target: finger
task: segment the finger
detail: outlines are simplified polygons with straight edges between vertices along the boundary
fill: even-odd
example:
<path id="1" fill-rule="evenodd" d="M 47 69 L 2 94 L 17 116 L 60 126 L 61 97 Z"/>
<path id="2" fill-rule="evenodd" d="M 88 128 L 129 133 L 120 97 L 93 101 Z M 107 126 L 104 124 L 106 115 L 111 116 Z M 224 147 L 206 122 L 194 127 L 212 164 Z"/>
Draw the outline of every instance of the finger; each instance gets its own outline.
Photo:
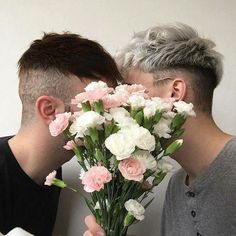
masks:
<path id="1" fill-rule="evenodd" d="M 84 236 L 94 236 L 90 231 L 86 231 L 83 235 Z"/>
<path id="2" fill-rule="evenodd" d="M 92 234 L 101 236 L 104 235 L 102 228 L 96 223 L 96 218 L 92 215 L 88 215 L 90 216 L 85 217 L 85 223 L 87 226 L 89 230 Z"/>

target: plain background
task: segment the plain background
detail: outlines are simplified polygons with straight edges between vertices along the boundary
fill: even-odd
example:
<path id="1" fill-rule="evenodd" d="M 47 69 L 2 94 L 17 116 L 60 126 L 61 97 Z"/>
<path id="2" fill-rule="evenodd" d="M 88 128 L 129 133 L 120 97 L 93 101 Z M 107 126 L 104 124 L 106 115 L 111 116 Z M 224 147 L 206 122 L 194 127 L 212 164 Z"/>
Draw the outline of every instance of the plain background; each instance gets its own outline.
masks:
<path id="1" fill-rule="evenodd" d="M 139 0 L 57 0 L 0 0 L 0 67 L 1 71 L 0 96 L 0 136 L 15 134 L 19 128 L 21 112 L 21 106 L 18 94 L 17 61 L 33 40 L 42 36 L 42 33 L 52 31 L 57 32 L 70 31 L 97 41 L 103 45 L 112 55 L 118 47 L 123 45 L 129 40 L 133 33 L 161 23 L 183 22 L 196 28 L 202 36 L 210 38 L 216 43 L 218 49 L 224 56 L 224 73 L 223 80 L 215 92 L 213 111 L 216 123 L 226 131 L 236 135 L 236 128 L 235 124 L 236 118 L 235 106 L 236 96 L 236 84 L 235 80 L 236 70 L 236 62 L 235 58 L 236 50 L 236 0 L 230 0 Z M 62 192 L 59 210 L 54 235 L 82 236 L 84 229 L 83 218 L 89 212 L 79 194 L 75 194 L 66 190 Z M 165 190 L 168 182 L 168 177 L 155 192 L 157 198 L 147 211 L 145 220 L 132 228 L 131 231 L 137 236 L 159 236 L 160 220 Z M 64 166 L 64 179 L 73 186 L 82 190 L 78 180 L 79 170 L 76 160 L 72 160 Z"/>

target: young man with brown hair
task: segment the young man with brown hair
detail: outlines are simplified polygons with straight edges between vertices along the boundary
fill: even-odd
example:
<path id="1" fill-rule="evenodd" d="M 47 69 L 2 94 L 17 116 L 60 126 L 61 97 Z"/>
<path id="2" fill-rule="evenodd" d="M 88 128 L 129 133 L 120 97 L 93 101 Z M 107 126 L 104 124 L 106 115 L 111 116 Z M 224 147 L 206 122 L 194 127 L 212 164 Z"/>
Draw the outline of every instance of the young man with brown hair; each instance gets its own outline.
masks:
<path id="1" fill-rule="evenodd" d="M 20 227 L 33 234 L 45 236 L 52 235 L 53 227 L 54 226 L 60 192 L 58 188 L 43 186 L 46 176 L 51 172 L 56 169 L 58 170 L 58 177 L 61 178 L 61 165 L 72 158 L 73 153 L 62 148 L 65 143 L 63 135 L 56 137 L 50 135 L 48 127 L 51 121 L 54 120 L 56 114 L 65 112 L 68 108 L 73 109 L 70 105 L 71 100 L 77 93 L 82 92 L 84 87 L 90 82 L 94 80 L 102 80 L 112 86 L 116 86 L 116 81 L 122 78 L 111 56 L 96 42 L 80 37 L 79 35 L 67 33 L 61 34 L 50 33 L 45 35 L 40 39 L 34 41 L 20 59 L 18 63 L 19 69 L 19 93 L 22 104 L 22 117 L 20 130 L 14 137 L 0 137 L 0 232 L 5 234 L 15 227 Z"/>

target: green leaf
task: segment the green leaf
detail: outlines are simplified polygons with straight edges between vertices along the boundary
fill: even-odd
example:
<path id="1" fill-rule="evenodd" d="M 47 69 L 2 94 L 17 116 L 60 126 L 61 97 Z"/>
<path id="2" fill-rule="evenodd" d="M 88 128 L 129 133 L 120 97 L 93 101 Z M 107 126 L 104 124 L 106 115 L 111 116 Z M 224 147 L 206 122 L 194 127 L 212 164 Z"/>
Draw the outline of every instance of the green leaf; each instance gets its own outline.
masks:
<path id="1" fill-rule="evenodd" d="M 137 109 L 133 108 L 135 109 L 131 109 L 130 114 L 132 118 L 135 118 L 136 114 L 141 110 Z"/>
<path id="2" fill-rule="evenodd" d="M 97 160 L 98 161 L 103 163 L 107 163 L 107 161 L 103 154 L 102 153 L 99 149 L 96 149 L 95 152 L 95 157 Z"/>
<path id="3" fill-rule="evenodd" d="M 181 139 L 177 139 L 179 140 L 176 140 L 169 145 L 165 150 L 163 155 L 166 156 L 167 156 L 171 155 L 181 147 L 183 143 L 183 140 Z"/>
<path id="4" fill-rule="evenodd" d="M 142 124 L 144 117 L 143 111 L 139 111 L 138 114 L 137 112 L 134 118 L 137 122 L 139 125 L 143 125 Z"/>
<path id="5" fill-rule="evenodd" d="M 105 126 L 105 136 L 106 138 L 111 135 L 113 130 L 115 126 L 115 124 L 113 120 L 112 123 L 109 124 Z"/>
<path id="6" fill-rule="evenodd" d="M 94 144 L 95 143 L 99 141 L 99 139 L 98 130 L 95 128 L 89 128 L 89 135 L 91 138 Z"/>
<path id="7" fill-rule="evenodd" d="M 152 183 L 155 187 L 156 186 L 160 184 L 166 175 L 167 173 L 160 171 L 153 180 Z"/>
<path id="8" fill-rule="evenodd" d="M 156 112 L 154 116 L 154 122 L 157 123 L 159 122 L 162 116 L 162 112 L 156 111 Z"/>
<path id="9" fill-rule="evenodd" d="M 79 163 L 82 163 L 84 159 L 83 158 L 80 147 L 75 147 L 73 150 L 76 156 Z"/>
<path id="10" fill-rule="evenodd" d="M 176 114 L 172 121 L 171 125 L 171 129 L 178 129 L 185 123 L 186 119 L 183 115 L 179 114 Z"/>
<path id="11" fill-rule="evenodd" d="M 147 129 L 151 129 L 153 123 L 153 119 L 151 118 L 144 117 L 144 122 L 143 127 Z"/>
<path id="12" fill-rule="evenodd" d="M 128 213 L 125 218 L 124 221 L 124 226 L 127 227 L 131 225 L 134 221 L 135 220 L 134 216 L 129 213 Z"/>
<path id="13" fill-rule="evenodd" d="M 172 136 L 173 139 L 177 139 L 178 138 L 184 133 L 185 129 L 183 128 L 181 129 L 179 129 L 174 132 Z"/>
<path id="14" fill-rule="evenodd" d="M 100 99 L 99 101 L 95 101 L 93 105 L 94 107 L 94 111 L 100 114 L 102 114 L 104 112 L 103 103 Z"/>
<path id="15" fill-rule="evenodd" d="M 85 136 L 84 139 L 84 145 L 86 149 L 90 152 L 93 152 L 93 143 L 90 136 Z"/>
<path id="16" fill-rule="evenodd" d="M 90 101 L 85 101 L 87 102 L 83 102 L 82 105 L 82 109 L 84 112 L 91 111 L 91 106 L 89 102 Z"/>
<path id="17" fill-rule="evenodd" d="M 59 179 L 55 178 L 53 181 L 53 185 L 57 186 L 58 187 L 63 188 L 67 187 L 67 184 L 63 181 Z"/>
<path id="18" fill-rule="evenodd" d="M 96 214 L 97 216 L 95 209 L 94 211 L 94 207 L 93 207 L 91 202 L 86 198 L 85 197 L 85 201 L 88 207 L 94 216 L 96 217 Z"/>

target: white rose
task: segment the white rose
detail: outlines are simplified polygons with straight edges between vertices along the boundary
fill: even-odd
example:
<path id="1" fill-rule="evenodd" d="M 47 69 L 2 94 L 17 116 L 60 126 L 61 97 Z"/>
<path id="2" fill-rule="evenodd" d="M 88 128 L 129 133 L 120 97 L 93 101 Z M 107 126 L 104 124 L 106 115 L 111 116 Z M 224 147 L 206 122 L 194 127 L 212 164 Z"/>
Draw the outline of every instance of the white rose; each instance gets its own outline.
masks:
<path id="1" fill-rule="evenodd" d="M 72 135 L 77 134 L 76 137 L 83 137 L 86 132 L 88 128 L 93 128 L 105 122 L 105 117 L 101 116 L 99 113 L 92 111 L 88 111 L 77 117 L 73 123 L 70 128 L 70 131 Z"/>
<path id="2" fill-rule="evenodd" d="M 138 151 L 137 151 L 133 154 L 132 155 L 133 158 L 139 160 L 146 168 L 147 169 L 156 169 L 157 165 L 157 162 L 151 153 L 147 151 L 140 150 Z"/>
<path id="3" fill-rule="evenodd" d="M 195 112 L 193 110 L 193 104 L 191 103 L 187 103 L 183 101 L 177 101 L 179 102 L 174 102 L 173 104 L 175 108 L 176 111 L 186 117 L 189 116 L 196 116 Z"/>
<path id="4" fill-rule="evenodd" d="M 106 83 L 102 81 L 98 81 L 96 82 L 92 82 L 87 85 L 84 90 L 87 91 L 102 90 L 107 90 L 108 87 Z"/>
<path id="5" fill-rule="evenodd" d="M 158 135 L 161 139 L 162 137 L 166 138 L 171 138 L 171 135 L 169 134 L 171 131 L 170 126 L 170 122 L 172 121 L 163 118 L 162 117 L 158 123 L 154 125 L 154 128 L 153 133 Z"/>
<path id="6" fill-rule="evenodd" d="M 123 133 L 119 131 L 119 132 L 116 133 L 109 136 L 105 141 L 105 145 L 107 149 L 109 149 L 112 154 L 116 156 L 117 160 L 122 160 L 127 158 L 134 152 L 135 148 L 135 144 L 134 140 L 131 135 L 127 135 L 127 133 Z"/>
<path id="7" fill-rule="evenodd" d="M 140 221 L 144 219 L 144 215 L 145 211 L 144 207 L 137 201 L 133 199 L 131 199 L 125 202 L 125 206 L 126 210 L 138 220 Z"/>
<path id="8" fill-rule="evenodd" d="M 170 172 L 174 167 L 173 166 L 171 163 L 163 159 L 162 159 L 158 161 L 157 164 L 157 169 L 158 171 L 162 171 L 166 173 Z"/>
<path id="9" fill-rule="evenodd" d="M 129 103 L 130 103 L 132 108 L 137 108 L 144 107 L 146 102 L 145 98 L 140 94 L 136 95 L 131 95 L 129 98 Z"/>

